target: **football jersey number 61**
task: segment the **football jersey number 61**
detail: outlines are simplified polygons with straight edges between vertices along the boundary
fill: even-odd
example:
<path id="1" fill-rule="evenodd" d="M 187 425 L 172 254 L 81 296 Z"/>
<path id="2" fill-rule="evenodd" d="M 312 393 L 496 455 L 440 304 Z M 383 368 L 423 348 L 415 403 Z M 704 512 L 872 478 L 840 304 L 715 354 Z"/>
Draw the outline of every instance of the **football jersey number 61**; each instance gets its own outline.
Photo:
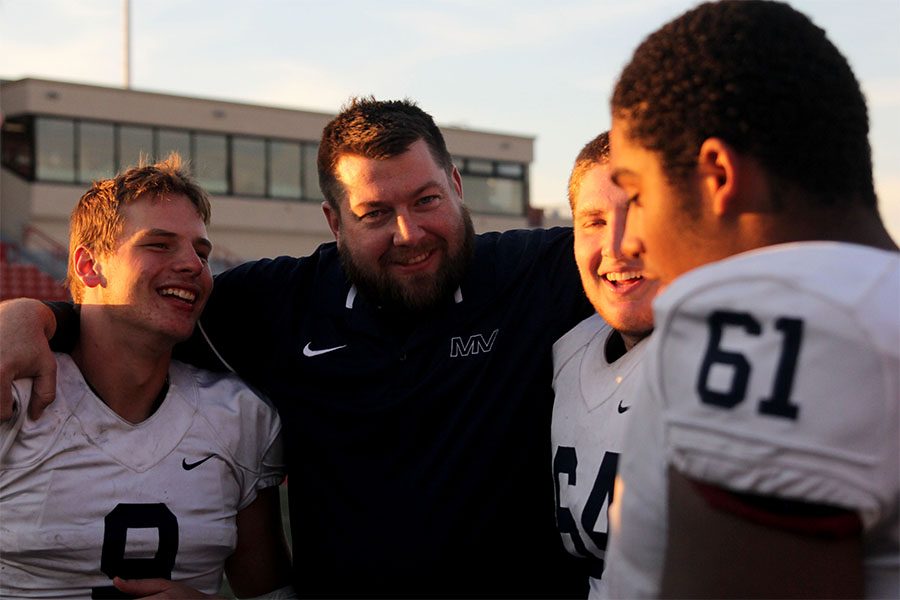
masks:
<path id="1" fill-rule="evenodd" d="M 724 328 L 728 326 L 743 328 L 750 335 L 759 336 L 763 333 L 761 324 L 751 314 L 725 311 L 714 311 L 707 320 L 710 328 L 709 343 L 702 364 L 697 383 L 697 391 L 703 403 L 726 408 L 733 408 L 745 400 L 752 365 L 743 354 L 723 350 L 720 345 Z M 780 331 L 783 339 L 771 395 L 759 400 L 758 411 L 762 414 L 797 420 L 799 406 L 791 402 L 790 398 L 803 332 L 803 321 L 795 318 L 781 317 L 775 321 L 775 328 Z M 714 364 L 730 365 L 734 370 L 730 388 L 727 392 L 712 391 L 708 385 L 710 372 Z"/>

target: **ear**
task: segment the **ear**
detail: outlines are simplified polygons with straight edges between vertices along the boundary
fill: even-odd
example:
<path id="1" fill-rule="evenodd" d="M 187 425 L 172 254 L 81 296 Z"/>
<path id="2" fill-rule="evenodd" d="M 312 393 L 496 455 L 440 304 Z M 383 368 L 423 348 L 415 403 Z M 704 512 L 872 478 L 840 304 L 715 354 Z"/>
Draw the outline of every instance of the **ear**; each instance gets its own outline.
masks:
<path id="1" fill-rule="evenodd" d="M 700 179 L 700 189 L 716 217 L 721 217 L 739 210 L 738 203 L 740 196 L 739 192 L 743 183 L 740 155 L 728 144 L 719 138 L 709 138 L 703 142 L 698 157 L 698 172 Z"/>
<path id="2" fill-rule="evenodd" d="M 323 201 L 321 206 L 326 219 L 336 241 L 340 242 L 340 233 L 341 217 L 338 209 L 336 209 L 327 201 Z"/>
<path id="3" fill-rule="evenodd" d="M 451 172 L 451 183 L 462 202 L 464 200 L 463 189 L 461 178 L 461 176 L 456 166 L 454 165 Z"/>
<path id="4" fill-rule="evenodd" d="M 76 275 L 85 287 L 92 288 L 99 286 L 105 286 L 106 282 L 102 272 L 102 266 L 95 256 L 95 252 L 84 246 L 78 246 L 75 251 L 73 259 L 74 269 Z"/>

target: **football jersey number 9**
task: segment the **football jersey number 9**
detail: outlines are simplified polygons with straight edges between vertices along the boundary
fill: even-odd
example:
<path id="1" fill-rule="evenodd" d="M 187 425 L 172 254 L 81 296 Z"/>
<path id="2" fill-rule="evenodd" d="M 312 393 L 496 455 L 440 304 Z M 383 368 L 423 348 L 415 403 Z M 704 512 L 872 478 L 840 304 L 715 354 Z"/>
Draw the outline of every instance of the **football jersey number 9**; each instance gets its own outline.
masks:
<path id="1" fill-rule="evenodd" d="M 177 519 L 164 503 L 119 503 L 104 519 L 104 536 L 101 559 L 101 571 L 111 579 L 117 576 L 126 579 L 159 578 L 170 579 L 175 562 L 178 546 L 178 526 Z M 154 528 L 158 529 L 159 545 L 153 558 L 125 558 L 127 531 L 133 528 Z M 121 598 L 124 594 L 113 586 L 92 588 L 92 598 Z"/>

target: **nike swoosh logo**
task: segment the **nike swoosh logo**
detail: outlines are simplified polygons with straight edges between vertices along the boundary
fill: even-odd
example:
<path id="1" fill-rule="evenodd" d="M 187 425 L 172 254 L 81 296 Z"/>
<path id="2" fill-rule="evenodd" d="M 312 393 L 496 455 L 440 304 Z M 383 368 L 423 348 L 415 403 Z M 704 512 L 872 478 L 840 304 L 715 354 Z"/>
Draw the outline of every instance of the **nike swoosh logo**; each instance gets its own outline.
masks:
<path id="1" fill-rule="evenodd" d="M 617 407 L 618 414 L 622 414 L 629 410 L 631 408 L 630 404 L 629 406 L 623 406 L 621 399 Z"/>
<path id="2" fill-rule="evenodd" d="M 213 457 L 212 454 L 196 462 L 188 463 L 186 459 L 183 459 L 182 464 L 183 469 L 187 471 L 194 469 Z"/>
<path id="3" fill-rule="evenodd" d="M 311 343 L 307 343 L 302 351 L 303 355 L 309 357 L 313 357 L 331 352 L 347 347 L 347 345 L 344 345 L 316 350 L 311 349 Z"/>

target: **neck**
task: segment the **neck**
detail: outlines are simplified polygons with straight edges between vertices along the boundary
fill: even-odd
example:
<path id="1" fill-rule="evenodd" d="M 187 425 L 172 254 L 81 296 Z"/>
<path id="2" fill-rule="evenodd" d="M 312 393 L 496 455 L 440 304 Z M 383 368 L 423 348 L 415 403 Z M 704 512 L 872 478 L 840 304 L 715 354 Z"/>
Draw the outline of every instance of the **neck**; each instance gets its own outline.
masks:
<path id="1" fill-rule="evenodd" d="M 723 246 L 720 253 L 723 257 L 765 246 L 794 242 L 823 241 L 850 243 L 886 250 L 897 251 L 897 245 L 887 231 L 876 210 L 857 207 L 805 209 L 798 206 L 796 210 L 783 209 L 773 213 L 746 213 L 734 222 L 730 234 L 722 236 Z"/>
<path id="2" fill-rule="evenodd" d="M 107 319 L 102 318 L 102 306 L 85 306 L 81 307 L 81 337 L 72 352 L 72 357 L 85 379 L 102 401 L 121 417 L 132 423 L 139 423 L 151 416 L 158 406 L 160 396 L 166 386 L 172 346 L 151 342 L 129 332 L 120 330 Z"/>
<path id="3" fill-rule="evenodd" d="M 624 344 L 625 352 L 629 351 L 642 340 L 650 333 L 644 333 L 636 335 L 631 334 L 627 334 L 623 332 L 619 332 L 622 338 Z"/>
<path id="4" fill-rule="evenodd" d="M 617 330 L 613 330 L 608 337 L 604 349 L 604 355 L 607 363 L 612 364 L 624 355 L 634 344 L 629 345 L 628 339 L 630 336 L 627 337 Z"/>
<path id="5" fill-rule="evenodd" d="M 895 251 L 899 248 L 885 227 L 876 209 L 866 209 L 858 208 L 853 210 L 835 211 L 839 213 L 834 215 L 826 213 L 826 217 L 822 219 L 820 239 L 857 244 L 890 251 Z"/>

